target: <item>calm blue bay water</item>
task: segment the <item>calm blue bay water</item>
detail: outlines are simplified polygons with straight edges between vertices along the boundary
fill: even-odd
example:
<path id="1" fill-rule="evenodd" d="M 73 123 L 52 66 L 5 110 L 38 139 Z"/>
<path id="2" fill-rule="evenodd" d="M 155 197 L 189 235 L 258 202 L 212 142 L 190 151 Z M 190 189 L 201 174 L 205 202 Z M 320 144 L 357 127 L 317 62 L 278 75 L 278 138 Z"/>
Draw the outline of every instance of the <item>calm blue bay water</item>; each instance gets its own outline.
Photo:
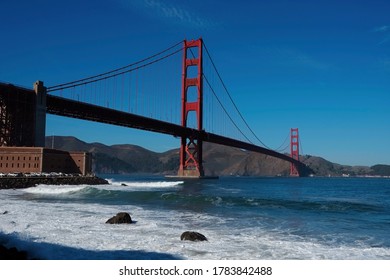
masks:
<path id="1" fill-rule="evenodd" d="M 21 190 L 0 190 L 0 213 L 8 212 L 0 216 L 0 238 L 38 252 L 38 257 L 52 259 L 248 259 L 390 259 L 390 179 L 370 178 L 276 178 L 228 177 L 212 180 L 177 181 L 155 176 L 120 176 L 104 175 L 112 184 L 100 186 L 42 186 Z M 136 223 L 129 225 L 109 225 L 104 222 L 118 212 L 128 211 Z M 208 238 L 208 242 L 192 242 L 179 240 L 181 233 L 188 230 L 201 232 Z"/>

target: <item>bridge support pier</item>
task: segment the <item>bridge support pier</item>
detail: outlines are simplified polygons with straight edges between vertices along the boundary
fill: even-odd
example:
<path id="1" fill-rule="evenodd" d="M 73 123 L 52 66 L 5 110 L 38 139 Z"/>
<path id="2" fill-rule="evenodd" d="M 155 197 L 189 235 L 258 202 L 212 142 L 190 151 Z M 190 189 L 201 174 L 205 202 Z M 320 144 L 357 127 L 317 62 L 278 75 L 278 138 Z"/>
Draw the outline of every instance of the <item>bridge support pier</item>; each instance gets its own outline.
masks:
<path id="1" fill-rule="evenodd" d="M 290 137 L 290 141 L 291 157 L 296 160 L 299 161 L 299 137 L 298 128 L 291 128 Z M 291 163 L 290 168 L 290 176 L 292 176 L 296 177 L 300 176 L 298 168 L 294 163 Z"/>
<path id="2" fill-rule="evenodd" d="M 34 90 L 19 87 L 9 84 L 0 83 L 0 146 L 28 146 L 45 147 L 46 109 L 46 89 L 41 81 L 34 82 Z"/>
<path id="3" fill-rule="evenodd" d="M 35 129 L 34 146 L 39 147 L 45 147 L 45 140 L 46 118 L 46 94 L 47 92 L 42 81 L 36 81 L 34 84 L 34 91 L 36 95 L 35 112 Z"/>
<path id="4" fill-rule="evenodd" d="M 181 117 L 181 125 L 184 127 L 188 127 L 188 117 L 189 113 L 196 113 L 196 128 L 199 132 L 203 130 L 203 85 L 202 81 L 203 77 L 202 46 L 202 39 L 197 39 L 199 40 L 184 41 L 182 78 L 182 93 L 181 102 L 182 106 Z M 187 137 L 181 137 L 180 156 L 180 164 L 178 172 L 178 177 L 193 178 L 200 178 L 204 177 L 202 150 L 203 145 L 202 140 L 192 135 Z M 194 95 L 189 96 L 189 90 L 196 91 L 196 101 L 188 98 Z M 196 48 L 195 52 L 191 51 Z M 197 57 L 191 57 L 190 55 L 195 56 Z"/>

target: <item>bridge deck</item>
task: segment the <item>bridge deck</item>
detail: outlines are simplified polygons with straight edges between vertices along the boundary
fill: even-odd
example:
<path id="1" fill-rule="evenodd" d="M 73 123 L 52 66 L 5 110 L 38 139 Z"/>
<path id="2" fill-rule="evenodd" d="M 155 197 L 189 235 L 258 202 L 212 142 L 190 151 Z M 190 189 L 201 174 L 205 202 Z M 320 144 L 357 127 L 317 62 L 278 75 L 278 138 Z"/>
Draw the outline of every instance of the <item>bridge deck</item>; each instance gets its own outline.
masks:
<path id="1" fill-rule="evenodd" d="M 243 149 L 264 154 L 290 162 L 300 167 L 305 167 L 302 163 L 285 154 L 282 154 L 272 150 L 252 144 L 203 131 L 199 131 L 195 129 L 183 127 L 183 126 L 162 121 L 116 110 L 63 98 L 47 94 L 47 113 L 68 117 L 110 124 L 161 133 L 171 135 L 177 137 L 188 137 L 192 136 L 207 142 L 219 144 Z"/>
<path id="2" fill-rule="evenodd" d="M 46 99 L 47 113 L 57 115 L 68 117 L 81 119 L 120 126 L 144 130 L 171 135 L 175 137 L 194 137 L 203 141 L 239 148 L 268 155 L 277 158 L 293 163 L 301 170 L 305 170 L 306 166 L 302 163 L 293 158 L 288 155 L 279 153 L 269 149 L 245 142 L 230 138 L 186 127 L 179 125 L 137 115 L 103 107 L 47 94 Z M 32 94 L 35 92 L 28 89 L 22 89 Z M 12 86 L 4 84 L 5 88 Z"/>

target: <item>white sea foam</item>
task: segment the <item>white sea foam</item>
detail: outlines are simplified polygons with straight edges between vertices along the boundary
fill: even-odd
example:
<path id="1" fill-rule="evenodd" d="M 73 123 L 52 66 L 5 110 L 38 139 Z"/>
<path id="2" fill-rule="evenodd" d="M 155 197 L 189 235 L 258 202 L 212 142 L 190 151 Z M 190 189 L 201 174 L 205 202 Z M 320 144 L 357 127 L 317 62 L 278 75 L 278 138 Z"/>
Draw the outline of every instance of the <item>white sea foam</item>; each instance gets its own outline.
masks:
<path id="1" fill-rule="evenodd" d="M 172 189 L 180 187 L 184 182 L 182 181 L 161 181 L 139 182 L 132 182 L 122 181 L 118 182 L 111 179 L 109 179 L 109 185 L 96 185 L 92 187 L 103 190 L 109 190 L 132 191 L 146 190 L 157 189 Z M 23 189 L 20 191 L 27 193 L 45 195 L 57 195 L 76 192 L 80 191 L 86 188 L 92 186 L 86 185 L 38 185 L 34 187 Z"/>
<path id="2" fill-rule="evenodd" d="M 34 257 L 52 259 L 147 259 L 170 258 L 199 259 L 388 259 L 390 255 L 390 248 L 373 248 L 357 244 L 353 246 L 321 244 L 317 240 L 294 236 L 276 230 L 271 232 L 265 228 L 238 226 L 235 218 L 226 218 L 209 214 L 186 211 L 166 210 L 162 211 L 146 209 L 130 205 L 106 205 L 87 203 L 42 202 L 20 199 L 19 195 L 27 190 L 0 190 L 0 239 L 7 239 L 9 245 L 36 252 Z M 136 223 L 127 225 L 113 225 L 105 223 L 107 219 L 122 211 L 128 212 Z M 192 242 L 179 240 L 181 233 L 187 230 L 200 231 L 208 238 L 209 242 Z M 72 187 L 64 187 L 70 191 Z"/>
<path id="3" fill-rule="evenodd" d="M 149 181 L 145 182 L 125 181 L 117 181 L 113 179 L 107 179 L 111 186 L 118 190 L 118 189 L 123 190 L 127 190 L 132 191 L 130 190 L 145 189 L 152 189 L 159 188 L 157 189 L 166 188 L 176 188 L 183 184 L 185 182 L 183 181 Z M 108 185 L 103 185 L 100 187 L 106 189 Z"/>
<path id="4" fill-rule="evenodd" d="M 81 190 L 87 187 L 87 185 L 77 185 L 79 186 L 71 185 L 37 185 L 36 187 L 26 188 L 27 189 L 22 189 L 22 192 L 36 194 L 49 194 L 54 195 L 80 191 Z"/>

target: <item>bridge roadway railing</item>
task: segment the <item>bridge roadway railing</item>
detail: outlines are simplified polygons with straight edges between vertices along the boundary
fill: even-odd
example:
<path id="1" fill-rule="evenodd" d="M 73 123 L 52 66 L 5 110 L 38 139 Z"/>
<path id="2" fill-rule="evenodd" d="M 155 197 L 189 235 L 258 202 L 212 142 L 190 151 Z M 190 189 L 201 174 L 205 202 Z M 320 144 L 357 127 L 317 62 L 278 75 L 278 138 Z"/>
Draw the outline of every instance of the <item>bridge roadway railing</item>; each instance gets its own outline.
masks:
<path id="1" fill-rule="evenodd" d="M 300 169 L 305 168 L 304 164 L 289 156 L 266 148 L 238 140 L 232 139 L 227 137 L 206 132 L 159 120 L 133 114 L 112 109 L 59 97 L 47 94 L 47 113 L 57 115 L 116 125 L 144 130 L 166 134 L 178 137 L 194 137 L 203 141 L 239 148 L 268 155 L 277 158 L 293 163 Z"/>

